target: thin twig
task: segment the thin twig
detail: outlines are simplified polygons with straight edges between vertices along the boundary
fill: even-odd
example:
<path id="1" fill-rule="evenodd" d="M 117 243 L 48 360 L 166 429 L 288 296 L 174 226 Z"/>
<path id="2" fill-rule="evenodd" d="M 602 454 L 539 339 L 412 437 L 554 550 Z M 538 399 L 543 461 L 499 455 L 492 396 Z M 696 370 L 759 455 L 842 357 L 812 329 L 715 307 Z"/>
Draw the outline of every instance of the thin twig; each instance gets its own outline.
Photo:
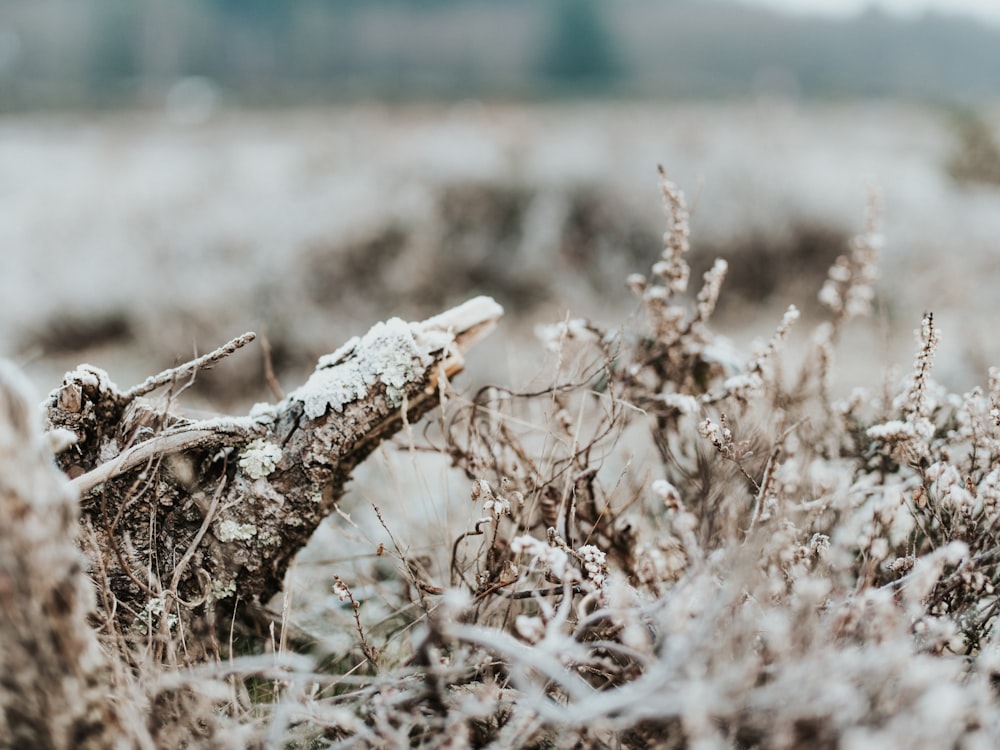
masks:
<path id="1" fill-rule="evenodd" d="M 253 332 L 248 332 L 229 342 L 225 345 L 207 354 L 176 367 L 168 369 L 156 375 L 149 377 L 142 383 L 125 392 L 121 397 L 122 402 L 127 404 L 139 397 L 146 395 L 158 389 L 175 381 L 182 376 L 200 370 L 208 369 L 220 361 L 254 340 L 257 334 Z"/>
<path id="2" fill-rule="evenodd" d="M 285 396 L 274 370 L 272 356 L 272 350 L 268 336 L 264 332 L 260 339 L 260 343 L 263 357 L 265 380 L 271 392 L 279 402 L 284 400 Z"/>
<path id="3" fill-rule="evenodd" d="M 215 513 L 221 501 L 224 489 L 227 482 L 224 474 L 215 492 L 210 506 L 204 517 L 202 525 L 183 556 L 175 568 L 170 584 L 170 590 L 175 598 L 180 601 L 177 591 L 181 578 L 189 563 L 204 537 L 214 519 Z"/>
<path id="4" fill-rule="evenodd" d="M 352 591 L 339 576 L 334 575 L 335 587 L 335 592 L 341 600 L 349 600 L 352 608 L 356 631 L 358 633 L 363 654 L 377 673 L 379 666 L 379 654 L 377 648 L 370 644 L 361 621 L 359 612 L 360 604 L 355 598 Z"/>
<path id="5" fill-rule="evenodd" d="M 528 590 L 511 593 L 507 598 L 516 600 L 540 597 L 557 596 L 566 594 L 566 586 L 554 587 L 539 589 Z M 583 588 L 578 585 L 572 585 L 572 593 L 575 595 L 584 594 Z"/>

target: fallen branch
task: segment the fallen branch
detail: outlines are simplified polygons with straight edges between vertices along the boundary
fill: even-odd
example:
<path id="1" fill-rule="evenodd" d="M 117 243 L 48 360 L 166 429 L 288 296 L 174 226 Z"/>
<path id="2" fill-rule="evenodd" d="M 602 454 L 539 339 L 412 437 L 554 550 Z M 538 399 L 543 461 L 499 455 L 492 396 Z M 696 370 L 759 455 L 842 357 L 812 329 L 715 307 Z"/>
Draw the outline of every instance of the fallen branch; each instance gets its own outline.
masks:
<path id="1" fill-rule="evenodd" d="M 221 608 L 227 621 L 243 602 L 258 608 L 281 588 L 289 562 L 336 505 L 353 470 L 379 443 L 438 404 L 441 382 L 463 369 L 463 353 L 494 328 L 503 311 L 492 299 L 480 297 L 418 324 L 391 319 L 320 359 L 309 381 L 278 403 L 257 405 L 248 416 L 192 421 L 142 397 L 220 359 L 250 339 L 246 335 L 200 360 L 160 374 L 123 394 L 102 370 L 85 365 L 70 373 L 46 402 L 50 430 L 69 430 L 76 441 L 56 458 L 82 497 L 83 521 L 93 529 L 96 544 L 88 553 L 99 557 L 116 605 L 117 625 L 125 632 L 151 633 L 181 628 L 190 641 L 215 634 L 205 627 Z M 188 642 L 187 649 L 194 661 L 206 654 Z"/>
<path id="2" fill-rule="evenodd" d="M 120 476 L 160 458 L 184 451 L 221 447 L 263 432 L 259 425 L 249 424 L 244 428 L 235 423 L 222 427 L 205 427 L 197 425 L 174 428 L 127 449 L 116 458 L 70 481 L 81 496 L 85 496 L 106 481 Z"/>

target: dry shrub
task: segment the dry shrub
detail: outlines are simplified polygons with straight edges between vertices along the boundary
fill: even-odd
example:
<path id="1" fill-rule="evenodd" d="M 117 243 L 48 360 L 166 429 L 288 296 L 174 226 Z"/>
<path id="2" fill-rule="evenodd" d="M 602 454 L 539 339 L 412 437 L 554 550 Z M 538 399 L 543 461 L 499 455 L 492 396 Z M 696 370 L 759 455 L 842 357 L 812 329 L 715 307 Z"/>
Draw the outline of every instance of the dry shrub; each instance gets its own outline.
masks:
<path id="1" fill-rule="evenodd" d="M 868 226 L 832 265 L 818 297 L 828 316 L 815 328 L 801 366 L 789 369 L 782 350 L 799 313 L 790 307 L 771 339 L 745 358 L 733 352 L 709 328 L 727 266 L 718 261 L 689 297 L 687 206 L 680 190 L 662 178 L 669 219 L 664 251 L 649 277 L 630 276 L 640 313 L 621 330 L 605 330 L 583 320 L 566 321 L 541 332 L 557 356 L 555 382 L 530 394 L 487 388 L 467 400 L 453 395 L 443 411 L 441 432 L 425 446 L 438 445 L 464 474 L 482 516 L 448 545 L 447 574 L 411 587 L 426 607 L 406 670 L 379 674 L 393 685 L 382 702 L 355 699 L 341 742 L 346 746 L 412 745 L 522 747 L 988 747 L 998 738 L 996 626 L 1000 523 L 997 507 L 1000 424 L 1000 374 L 992 373 L 989 388 L 958 396 L 945 393 L 930 377 L 939 334 L 929 313 L 920 325 L 913 369 L 894 390 L 857 391 L 836 400 L 828 387 L 837 342 L 846 320 L 871 313 L 879 247 L 877 199 L 872 199 Z"/>
<path id="2" fill-rule="evenodd" d="M 939 332 L 930 313 L 921 320 L 912 370 L 896 385 L 835 398 L 829 386 L 838 340 L 847 320 L 871 313 L 879 247 L 878 201 L 872 198 L 868 224 L 830 268 L 818 296 L 827 316 L 815 327 L 799 366 L 790 367 L 784 351 L 799 311 L 789 307 L 771 339 L 744 357 L 710 328 L 728 266 L 718 260 L 690 295 L 688 211 L 683 193 L 661 174 L 668 223 L 662 254 L 649 275 L 628 277 L 639 304 L 636 315 L 614 331 L 583 320 L 566 320 L 539 332 L 552 354 L 549 381 L 527 393 L 491 386 L 466 397 L 443 383 L 438 419 L 405 437 L 410 454 L 445 456 L 468 494 L 467 509 L 432 527 L 396 520 L 412 489 L 402 483 L 375 513 L 388 541 L 328 582 L 354 646 L 298 662 L 288 651 L 308 646 L 310 636 L 285 616 L 266 657 L 236 658 L 183 670 L 133 657 L 129 665 L 157 686 L 145 698 L 171 731 L 156 735 L 162 746 L 210 746 L 238 726 L 242 743 L 310 747 L 592 747 L 737 748 L 991 747 L 1000 739 L 998 620 L 1000 569 L 1000 370 L 990 372 L 988 386 L 962 395 L 948 394 L 931 378 Z M 363 529 L 345 513 L 342 524 L 365 543 Z M 182 732 L 184 711 L 197 718 Z"/>

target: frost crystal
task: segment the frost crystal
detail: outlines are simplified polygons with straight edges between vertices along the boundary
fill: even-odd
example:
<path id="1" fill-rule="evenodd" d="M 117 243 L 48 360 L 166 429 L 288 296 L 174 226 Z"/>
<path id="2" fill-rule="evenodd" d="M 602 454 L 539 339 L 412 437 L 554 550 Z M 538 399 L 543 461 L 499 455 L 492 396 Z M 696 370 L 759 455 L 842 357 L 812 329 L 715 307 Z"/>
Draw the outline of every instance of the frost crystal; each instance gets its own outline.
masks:
<path id="1" fill-rule="evenodd" d="M 402 403 L 405 386 L 423 376 L 432 359 L 416 342 L 410 325 L 397 317 L 375 325 L 361 340 L 354 339 L 331 355 L 321 358 L 316 370 L 305 385 L 294 392 L 290 398 L 303 402 L 306 418 L 319 418 L 330 408 L 339 413 L 351 402 L 365 398 L 371 387 L 380 382 L 386 387 L 386 402 L 392 407 L 397 407 Z"/>
<path id="2" fill-rule="evenodd" d="M 607 569 L 606 556 L 604 552 L 594 545 L 585 545 L 578 549 L 585 572 L 590 583 L 597 588 L 603 588 L 607 578 Z"/>
<path id="3" fill-rule="evenodd" d="M 523 553 L 542 563 L 555 578 L 563 581 L 576 579 L 575 572 L 569 565 L 569 557 L 563 550 L 549 545 L 529 535 L 523 535 L 512 539 L 510 549 L 515 555 Z"/>
<path id="4" fill-rule="evenodd" d="M 675 486 L 666 479 L 658 479 L 653 481 L 651 488 L 654 494 L 661 499 L 668 508 L 678 508 L 682 506 L 681 497 L 679 492 Z"/>
<path id="5" fill-rule="evenodd" d="M 282 455 L 281 448 L 277 444 L 259 439 L 250 443 L 241 454 L 239 465 L 253 480 L 268 476 L 275 468 Z"/>

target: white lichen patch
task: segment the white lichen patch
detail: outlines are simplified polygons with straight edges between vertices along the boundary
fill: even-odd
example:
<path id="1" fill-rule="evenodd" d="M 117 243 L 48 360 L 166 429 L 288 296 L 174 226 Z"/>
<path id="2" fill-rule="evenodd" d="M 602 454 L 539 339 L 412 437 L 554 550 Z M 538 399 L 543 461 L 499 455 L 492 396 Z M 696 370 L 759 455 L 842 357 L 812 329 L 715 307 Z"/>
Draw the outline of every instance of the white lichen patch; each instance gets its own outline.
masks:
<path id="1" fill-rule="evenodd" d="M 236 592 L 236 580 L 231 580 L 227 583 L 223 583 L 220 581 L 212 581 L 211 588 L 212 598 L 218 601 L 232 597 Z"/>
<path id="2" fill-rule="evenodd" d="M 282 455 L 281 448 L 276 444 L 259 438 L 250 443 L 241 453 L 238 465 L 253 479 L 258 479 L 267 476 L 274 471 Z"/>
<path id="3" fill-rule="evenodd" d="M 303 402 L 306 417 L 312 419 L 322 416 L 330 408 L 339 413 L 351 402 L 365 398 L 372 387 L 381 382 L 386 388 L 386 400 L 391 407 L 398 407 L 402 402 L 406 385 L 422 377 L 431 363 L 430 350 L 417 344 L 410 325 L 399 318 L 394 318 L 376 325 L 361 339 L 349 342 L 332 354 L 320 359 L 316 370 L 306 384 L 291 394 L 289 398 Z"/>
<path id="4" fill-rule="evenodd" d="M 257 539 L 260 546 L 273 546 L 279 544 L 281 540 L 280 537 L 272 532 L 265 530 L 258 530 Z"/>
<path id="5" fill-rule="evenodd" d="M 234 541 L 246 541 L 251 539 L 257 534 L 257 527 L 253 524 L 241 523 L 228 519 L 220 522 L 216 525 L 215 534 L 216 538 L 220 541 L 226 543 Z"/>

